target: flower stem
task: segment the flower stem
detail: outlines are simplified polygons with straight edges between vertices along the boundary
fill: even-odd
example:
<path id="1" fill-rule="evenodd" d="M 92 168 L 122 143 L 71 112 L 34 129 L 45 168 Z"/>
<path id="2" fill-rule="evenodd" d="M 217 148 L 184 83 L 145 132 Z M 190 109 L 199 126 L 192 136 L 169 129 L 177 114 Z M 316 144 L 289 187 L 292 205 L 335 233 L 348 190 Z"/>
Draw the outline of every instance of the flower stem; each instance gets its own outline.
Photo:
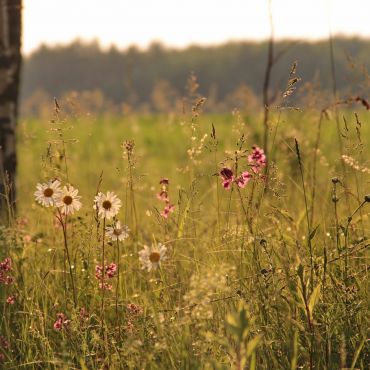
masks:
<path id="1" fill-rule="evenodd" d="M 102 292 L 101 311 L 101 325 L 103 332 L 104 330 L 104 308 L 105 288 L 104 284 L 105 272 L 105 231 L 106 219 L 104 216 L 103 222 L 103 226 L 102 245 L 102 255 L 101 257 L 102 269 L 101 288 Z"/>
<path id="2" fill-rule="evenodd" d="M 118 237 L 117 239 L 117 277 L 116 290 L 116 294 L 115 301 L 116 299 L 115 306 L 116 314 L 116 318 L 119 330 L 119 337 L 121 333 L 121 327 L 119 319 L 118 310 L 119 291 L 120 287 L 120 247 Z"/>
<path id="3" fill-rule="evenodd" d="M 60 211 L 58 208 L 59 216 L 61 218 L 58 218 L 61 224 L 63 232 L 65 257 L 67 255 L 67 259 L 69 267 L 71 282 L 73 292 L 73 296 L 74 306 L 76 309 L 77 305 L 77 296 L 76 291 L 73 274 L 71 261 L 68 247 L 67 230 L 67 213 L 65 216 L 64 222 Z M 65 258 L 64 259 L 64 266 L 65 264 Z"/>

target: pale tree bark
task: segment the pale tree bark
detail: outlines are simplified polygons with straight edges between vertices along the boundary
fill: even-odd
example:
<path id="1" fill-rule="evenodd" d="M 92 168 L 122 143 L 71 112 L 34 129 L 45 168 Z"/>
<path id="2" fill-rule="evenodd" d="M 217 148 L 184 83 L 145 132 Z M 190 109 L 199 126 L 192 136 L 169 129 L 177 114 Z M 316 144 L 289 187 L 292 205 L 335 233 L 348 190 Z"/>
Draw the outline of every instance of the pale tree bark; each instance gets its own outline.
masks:
<path id="1" fill-rule="evenodd" d="M 12 208 L 15 206 L 15 189 L 16 167 L 17 162 L 16 155 L 16 126 L 18 110 L 19 82 L 20 78 L 21 58 L 21 16 L 22 0 L 0 0 L 0 193 L 4 195 L 6 192 L 5 182 L 7 177 L 11 186 L 11 190 L 9 196 L 9 201 Z M 4 208 L 4 198 L 2 195 L 0 203 L 0 207 Z"/>

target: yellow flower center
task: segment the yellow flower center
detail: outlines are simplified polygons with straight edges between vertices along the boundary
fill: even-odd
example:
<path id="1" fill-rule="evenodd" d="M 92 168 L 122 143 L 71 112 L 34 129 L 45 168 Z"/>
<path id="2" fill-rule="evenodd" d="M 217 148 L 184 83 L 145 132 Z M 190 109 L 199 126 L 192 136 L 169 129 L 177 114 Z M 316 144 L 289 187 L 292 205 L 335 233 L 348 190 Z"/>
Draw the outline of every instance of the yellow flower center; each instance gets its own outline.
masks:
<path id="1" fill-rule="evenodd" d="M 110 210 L 111 206 L 112 208 L 112 203 L 108 200 L 106 200 L 102 203 L 102 207 L 106 210 Z"/>
<path id="2" fill-rule="evenodd" d="M 149 260 L 153 263 L 158 263 L 160 259 L 160 253 L 156 251 L 155 251 L 151 253 L 149 257 Z"/>
<path id="3" fill-rule="evenodd" d="M 43 192 L 44 196 L 46 197 L 50 197 L 52 196 L 54 192 L 52 188 L 46 188 Z"/>
<path id="4" fill-rule="evenodd" d="M 68 205 L 72 204 L 73 200 L 73 199 L 70 195 L 66 195 L 65 197 L 64 195 L 63 202 L 64 204 Z"/>

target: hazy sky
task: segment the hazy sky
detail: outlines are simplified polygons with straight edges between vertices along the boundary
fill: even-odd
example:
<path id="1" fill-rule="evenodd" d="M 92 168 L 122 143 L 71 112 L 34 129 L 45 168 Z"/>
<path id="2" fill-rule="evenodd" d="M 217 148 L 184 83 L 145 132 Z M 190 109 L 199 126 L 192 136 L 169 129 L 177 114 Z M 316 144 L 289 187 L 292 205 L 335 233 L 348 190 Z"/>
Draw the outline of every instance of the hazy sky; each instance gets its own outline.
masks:
<path id="1" fill-rule="evenodd" d="M 114 44 L 121 48 L 134 44 L 144 47 L 154 40 L 158 40 L 168 45 L 181 47 L 191 43 L 206 44 L 214 44 L 230 40 L 263 39 L 269 36 L 268 7 L 268 0 L 95 0 L 24 0 L 24 21 L 23 49 L 25 53 L 29 53 L 41 44 L 67 43 L 76 38 L 87 40 L 98 39 L 104 47 Z M 370 37 L 370 0 L 272 0 L 275 34 L 277 38 L 289 37 L 315 39 L 328 37 L 330 24 L 333 33 L 365 36 Z"/>

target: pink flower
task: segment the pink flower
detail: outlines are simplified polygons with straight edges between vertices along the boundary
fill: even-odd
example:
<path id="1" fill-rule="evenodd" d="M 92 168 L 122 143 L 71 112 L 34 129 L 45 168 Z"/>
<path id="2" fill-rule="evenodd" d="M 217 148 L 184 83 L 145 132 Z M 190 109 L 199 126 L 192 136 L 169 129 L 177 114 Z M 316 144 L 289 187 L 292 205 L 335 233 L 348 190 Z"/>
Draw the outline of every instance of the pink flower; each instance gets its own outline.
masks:
<path id="1" fill-rule="evenodd" d="M 58 320 L 54 323 L 53 328 L 56 330 L 61 330 L 63 326 L 62 322 Z"/>
<path id="2" fill-rule="evenodd" d="M 133 316 L 137 316 L 142 315 L 143 311 L 142 307 L 139 306 L 139 305 L 132 303 L 128 304 L 127 305 L 127 309 L 129 314 Z"/>
<path id="3" fill-rule="evenodd" d="M 95 276 L 97 279 L 101 279 L 102 275 L 102 270 L 103 270 L 101 266 L 100 265 L 96 265 L 95 270 Z"/>
<path id="4" fill-rule="evenodd" d="M 221 169 L 220 174 L 224 181 L 225 180 L 229 180 L 233 178 L 234 177 L 233 175 L 233 171 L 230 169 L 225 167 Z"/>
<path id="5" fill-rule="evenodd" d="M 264 150 L 256 146 L 252 146 L 252 152 L 248 157 L 248 161 L 251 165 L 252 171 L 256 174 L 260 173 L 261 169 L 266 166 L 266 155 L 264 154 Z"/>
<path id="6" fill-rule="evenodd" d="M 70 322 L 67 318 L 63 313 L 58 313 L 57 315 L 57 319 L 54 324 L 53 327 L 54 329 L 59 331 L 62 330 L 68 326 Z"/>
<path id="7" fill-rule="evenodd" d="M 157 198 L 162 201 L 167 202 L 169 201 L 168 193 L 167 190 L 162 190 L 157 194 Z"/>
<path id="8" fill-rule="evenodd" d="M 252 152 L 248 157 L 248 162 L 252 164 L 256 162 L 257 163 L 263 165 L 267 164 L 266 163 L 266 157 L 264 153 L 264 150 L 258 147 L 254 146 L 252 148 Z"/>
<path id="9" fill-rule="evenodd" d="M 6 301 L 7 304 L 11 304 L 11 305 L 15 303 L 16 299 L 14 295 L 12 295 L 8 297 Z"/>
<path id="10" fill-rule="evenodd" d="M 168 218 L 169 214 L 174 212 L 174 210 L 175 206 L 172 204 L 167 204 L 164 209 L 161 213 L 162 217 L 167 218 Z"/>
<path id="11" fill-rule="evenodd" d="M 5 271 L 11 271 L 12 269 L 11 264 L 12 266 L 12 262 L 11 258 L 8 257 L 4 259 L 5 260 L 0 263 L 0 270 Z"/>
<path id="12" fill-rule="evenodd" d="M 101 289 L 108 290 L 112 290 L 112 286 L 109 284 L 105 282 L 104 283 L 102 282 L 103 278 L 103 270 L 101 266 L 100 265 L 96 265 L 95 270 L 95 276 L 97 280 L 100 280 L 99 286 Z M 104 276 L 109 279 L 114 277 L 116 275 L 117 271 L 117 265 L 113 262 L 108 265 L 105 266 L 105 274 Z"/>
<path id="13" fill-rule="evenodd" d="M 174 205 L 170 204 L 170 200 L 168 191 L 169 185 L 169 179 L 167 178 L 162 178 L 159 183 L 160 183 L 161 187 L 161 191 L 157 194 L 157 198 L 162 201 L 166 203 L 166 204 L 162 212 L 160 213 L 162 217 L 167 218 L 168 218 L 169 214 L 173 212 L 174 212 Z"/>
<path id="14" fill-rule="evenodd" d="M 222 183 L 223 187 L 227 190 L 231 189 L 232 185 L 232 184 L 234 181 L 234 177 L 233 172 L 231 169 L 224 167 L 220 172 L 220 174 L 222 178 Z"/>
<path id="15" fill-rule="evenodd" d="M 3 271 L 0 270 L 0 283 L 4 284 L 5 285 L 10 285 L 14 282 L 14 278 L 12 276 L 6 275 L 5 275 Z"/>
<path id="16" fill-rule="evenodd" d="M 161 185 L 163 185 L 168 186 L 169 184 L 169 179 L 167 178 L 162 178 L 159 183 Z"/>
<path id="17" fill-rule="evenodd" d="M 111 263 L 107 266 L 106 267 L 106 274 L 108 278 L 113 278 L 115 275 L 117 271 L 117 265 L 115 263 Z"/>
<path id="18" fill-rule="evenodd" d="M 104 281 L 104 285 L 103 283 L 99 283 L 99 288 L 107 291 L 111 291 L 112 289 L 112 285 L 105 282 Z"/>
<path id="19" fill-rule="evenodd" d="M 248 181 L 252 178 L 251 174 L 249 172 L 245 171 L 235 180 L 235 182 L 239 188 L 243 188 L 247 185 Z"/>

